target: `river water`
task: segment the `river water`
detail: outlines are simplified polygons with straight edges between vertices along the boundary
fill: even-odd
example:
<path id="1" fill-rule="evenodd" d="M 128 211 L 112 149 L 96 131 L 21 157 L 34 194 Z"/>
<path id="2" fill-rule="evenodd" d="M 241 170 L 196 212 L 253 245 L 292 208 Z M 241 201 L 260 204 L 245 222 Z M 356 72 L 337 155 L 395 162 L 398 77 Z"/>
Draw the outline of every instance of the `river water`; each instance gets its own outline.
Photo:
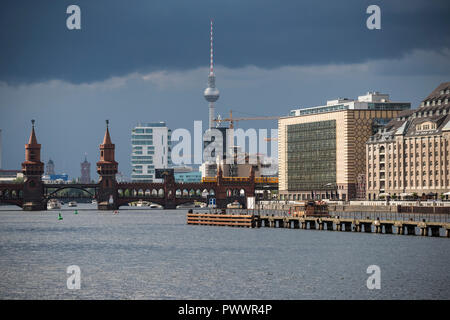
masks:
<path id="1" fill-rule="evenodd" d="M 119 214 L 97 211 L 91 204 L 79 204 L 78 208 L 66 208 L 43 212 L 23 212 L 18 207 L 0 206 L 0 299 L 450 299 L 450 239 L 445 238 L 305 230 L 264 228 L 256 229 L 186 225 L 186 210 L 120 210 Z M 80 266 L 81 289 L 67 289 L 67 268 L 70 264 Z M 369 265 L 379 265 L 381 289 L 368 290 L 366 283 L 369 276 L 367 269 Z M 58 220 L 58 212 L 62 214 L 63 220 Z"/>

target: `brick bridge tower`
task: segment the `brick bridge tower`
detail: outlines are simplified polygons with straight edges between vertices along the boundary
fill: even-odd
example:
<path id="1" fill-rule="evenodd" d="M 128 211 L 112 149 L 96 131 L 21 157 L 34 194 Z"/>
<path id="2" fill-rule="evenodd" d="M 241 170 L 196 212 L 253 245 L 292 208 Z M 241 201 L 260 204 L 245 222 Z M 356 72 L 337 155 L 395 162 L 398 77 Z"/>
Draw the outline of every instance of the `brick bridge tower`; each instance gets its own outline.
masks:
<path id="1" fill-rule="evenodd" d="M 31 211 L 42 210 L 46 210 L 47 208 L 45 202 L 43 201 L 44 187 L 41 177 L 44 172 L 44 163 L 40 161 L 40 157 L 41 145 L 37 141 L 34 126 L 35 120 L 32 120 L 32 128 L 28 144 L 25 145 L 25 160 L 22 164 L 22 171 L 24 176 L 23 195 L 23 210 Z"/>
<path id="2" fill-rule="evenodd" d="M 117 209 L 117 200 L 116 175 L 118 171 L 118 164 L 115 160 L 115 145 L 112 144 L 109 132 L 109 121 L 106 119 L 106 130 L 103 142 L 100 146 L 100 160 L 97 164 L 97 172 L 99 175 L 99 186 L 97 195 L 98 209 L 101 210 L 113 210 Z"/>

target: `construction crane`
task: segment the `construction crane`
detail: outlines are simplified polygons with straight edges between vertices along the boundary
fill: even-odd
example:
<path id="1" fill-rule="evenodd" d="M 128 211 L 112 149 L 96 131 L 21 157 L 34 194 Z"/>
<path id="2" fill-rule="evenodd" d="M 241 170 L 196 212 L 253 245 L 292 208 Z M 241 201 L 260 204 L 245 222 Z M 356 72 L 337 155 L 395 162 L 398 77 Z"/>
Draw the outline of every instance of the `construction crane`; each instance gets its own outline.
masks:
<path id="1" fill-rule="evenodd" d="M 229 118 L 225 118 L 223 119 L 219 118 L 212 120 L 219 123 L 224 122 L 230 122 L 230 124 L 229 128 L 232 129 L 234 128 L 234 122 L 240 121 L 253 120 L 264 120 L 279 119 L 279 116 L 269 116 L 253 117 L 237 118 L 233 118 L 232 114 L 232 110 L 230 110 L 230 114 Z"/>

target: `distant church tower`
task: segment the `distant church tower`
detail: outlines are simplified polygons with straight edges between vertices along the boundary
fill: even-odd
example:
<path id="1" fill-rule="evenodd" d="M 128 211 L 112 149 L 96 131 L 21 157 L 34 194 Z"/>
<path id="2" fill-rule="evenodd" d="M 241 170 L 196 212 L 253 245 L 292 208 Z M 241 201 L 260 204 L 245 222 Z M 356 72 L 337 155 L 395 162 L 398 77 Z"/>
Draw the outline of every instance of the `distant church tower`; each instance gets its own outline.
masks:
<path id="1" fill-rule="evenodd" d="M 89 183 L 91 182 L 90 169 L 91 164 L 87 161 L 87 157 L 85 154 L 85 158 L 84 162 L 81 163 L 81 177 L 80 182 L 83 183 Z"/>
<path id="2" fill-rule="evenodd" d="M 47 162 L 46 169 L 46 173 L 44 174 L 49 175 L 55 175 L 54 164 L 53 160 L 49 159 L 49 161 Z"/>
<path id="3" fill-rule="evenodd" d="M 40 161 L 40 157 L 41 145 L 37 142 L 34 125 L 35 121 L 32 119 L 32 129 L 28 143 L 25 146 L 25 160 L 22 164 L 22 171 L 24 176 L 23 195 L 24 202 L 23 205 L 23 210 L 28 210 L 32 211 L 37 210 L 46 210 L 46 204 L 41 200 L 44 192 L 44 188 L 41 177 L 44 172 L 44 163 Z"/>

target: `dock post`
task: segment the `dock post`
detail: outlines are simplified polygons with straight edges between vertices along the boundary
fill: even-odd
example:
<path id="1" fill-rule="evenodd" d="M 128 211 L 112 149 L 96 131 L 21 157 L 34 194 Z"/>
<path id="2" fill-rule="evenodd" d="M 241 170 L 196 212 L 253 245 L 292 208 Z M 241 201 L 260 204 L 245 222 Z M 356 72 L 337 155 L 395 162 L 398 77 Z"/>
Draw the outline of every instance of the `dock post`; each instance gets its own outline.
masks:
<path id="1" fill-rule="evenodd" d="M 355 231 L 357 232 L 361 232 L 361 225 L 359 221 L 357 219 L 355 222 Z"/>
<path id="2" fill-rule="evenodd" d="M 427 236 L 428 234 L 428 228 L 425 222 L 420 222 L 418 225 L 418 226 L 420 229 L 420 235 L 423 236 Z"/>
<path id="3" fill-rule="evenodd" d="M 290 230 L 291 226 L 291 220 L 290 222 L 289 218 L 285 218 L 284 221 L 284 226 L 285 228 L 289 228 Z"/>
<path id="4" fill-rule="evenodd" d="M 397 229 L 397 234 L 399 235 L 403 235 L 404 233 L 403 224 L 401 223 L 397 223 L 399 224 L 395 224 L 395 225 Z"/>
<path id="5" fill-rule="evenodd" d="M 324 224 L 322 220 L 323 219 L 318 219 L 317 223 L 318 221 L 318 229 L 320 230 L 324 230 Z"/>
<path id="6" fill-rule="evenodd" d="M 307 222 L 305 220 L 301 220 L 300 223 L 301 230 L 302 229 L 307 229 Z"/>
<path id="7" fill-rule="evenodd" d="M 276 227 L 275 226 L 275 221 L 273 219 L 269 219 L 269 226 L 272 228 Z"/>

